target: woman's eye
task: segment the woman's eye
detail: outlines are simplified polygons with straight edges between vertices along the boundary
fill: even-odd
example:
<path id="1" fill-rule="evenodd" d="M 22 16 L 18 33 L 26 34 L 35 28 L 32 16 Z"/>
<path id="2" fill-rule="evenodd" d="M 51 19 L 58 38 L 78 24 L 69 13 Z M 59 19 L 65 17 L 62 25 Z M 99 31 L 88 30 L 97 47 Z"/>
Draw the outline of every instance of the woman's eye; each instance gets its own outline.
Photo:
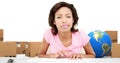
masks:
<path id="1" fill-rule="evenodd" d="M 56 18 L 60 18 L 62 17 L 58 17 Z"/>
<path id="2" fill-rule="evenodd" d="M 71 18 L 71 16 L 67 16 L 67 18 Z"/>

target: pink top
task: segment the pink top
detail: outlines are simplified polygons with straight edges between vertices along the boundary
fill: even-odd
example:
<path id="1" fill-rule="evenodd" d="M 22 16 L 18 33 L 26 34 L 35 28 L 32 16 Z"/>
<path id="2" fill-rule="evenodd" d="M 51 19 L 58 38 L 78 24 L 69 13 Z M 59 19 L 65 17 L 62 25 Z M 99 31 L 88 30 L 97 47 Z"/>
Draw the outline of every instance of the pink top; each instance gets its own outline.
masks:
<path id="1" fill-rule="evenodd" d="M 72 44 L 70 46 L 66 47 L 62 44 L 59 38 L 58 33 L 57 35 L 53 35 L 51 31 L 51 29 L 50 29 L 46 31 L 44 35 L 44 37 L 48 44 L 49 42 L 50 46 L 49 44 L 50 48 L 50 53 L 56 53 L 63 50 L 65 51 L 69 51 L 69 54 L 66 56 L 68 56 L 74 53 L 80 53 L 81 48 L 87 44 L 89 40 L 89 36 L 82 31 L 77 31 L 79 32 L 72 33 Z"/>

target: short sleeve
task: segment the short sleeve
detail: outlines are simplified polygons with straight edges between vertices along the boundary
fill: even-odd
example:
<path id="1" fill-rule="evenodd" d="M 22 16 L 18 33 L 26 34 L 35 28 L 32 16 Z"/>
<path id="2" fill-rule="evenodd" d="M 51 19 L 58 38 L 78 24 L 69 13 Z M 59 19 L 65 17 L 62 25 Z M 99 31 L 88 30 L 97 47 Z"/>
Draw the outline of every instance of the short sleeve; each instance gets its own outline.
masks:
<path id="1" fill-rule="evenodd" d="M 47 30 L 44 34 L 44 36 L 43 36 L 47 43 L 50 43 L 52 41 L 50 40 L 52 37 L 52 33 L 50 28 L 49 30 Z"/>
<path id="2" fill-rule="evenodd" d="M 82 42 L 83 46 L 84 46 L 89 42 L 90 38 L 87 33 L 86 33 L 83 31 L 78 32 L 80 33 L 80 38 Z"/>

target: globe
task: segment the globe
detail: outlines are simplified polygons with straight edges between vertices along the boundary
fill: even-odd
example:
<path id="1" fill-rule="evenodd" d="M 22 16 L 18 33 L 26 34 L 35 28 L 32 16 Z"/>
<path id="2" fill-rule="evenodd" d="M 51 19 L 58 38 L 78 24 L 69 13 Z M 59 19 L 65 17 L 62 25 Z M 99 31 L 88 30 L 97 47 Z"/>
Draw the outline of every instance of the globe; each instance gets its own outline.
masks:
<path id="1" fill-rule="evenodd" d="M 91 32 L 87 35 L 90 37 L 90 43 L 96 55 L 96 58 L 100 58 L 106 56 L 110 53 L 111 49 L 111 45 L 112 41 L 110 37 L 106 32 L 98 30 L 96 30 Z"/>

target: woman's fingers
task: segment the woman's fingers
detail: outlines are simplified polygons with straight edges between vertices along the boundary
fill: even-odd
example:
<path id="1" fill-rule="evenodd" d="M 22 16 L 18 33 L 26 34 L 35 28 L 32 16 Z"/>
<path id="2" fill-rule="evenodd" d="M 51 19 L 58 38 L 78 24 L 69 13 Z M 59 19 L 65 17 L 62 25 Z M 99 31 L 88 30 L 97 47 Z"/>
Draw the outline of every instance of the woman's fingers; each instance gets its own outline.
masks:
<path id="1" fill-rule="evenodd" d="M 67 54 L 66 53 L 65 51 L 61 51 L 57 53 L 62 57 L 63 57 Z"/>
<path id="2" fill-rule="evenodd" d="M 76 59 L 81 58 L 81 54 L 73 54 L 69 57 L 72 59 Z"/>
<path id="3" fill-rule="evenodd" d="M 56 53 L 54 53 L 49 56 L 52 58 L 59 58 L 60 56 L 60 54 Z"/>

